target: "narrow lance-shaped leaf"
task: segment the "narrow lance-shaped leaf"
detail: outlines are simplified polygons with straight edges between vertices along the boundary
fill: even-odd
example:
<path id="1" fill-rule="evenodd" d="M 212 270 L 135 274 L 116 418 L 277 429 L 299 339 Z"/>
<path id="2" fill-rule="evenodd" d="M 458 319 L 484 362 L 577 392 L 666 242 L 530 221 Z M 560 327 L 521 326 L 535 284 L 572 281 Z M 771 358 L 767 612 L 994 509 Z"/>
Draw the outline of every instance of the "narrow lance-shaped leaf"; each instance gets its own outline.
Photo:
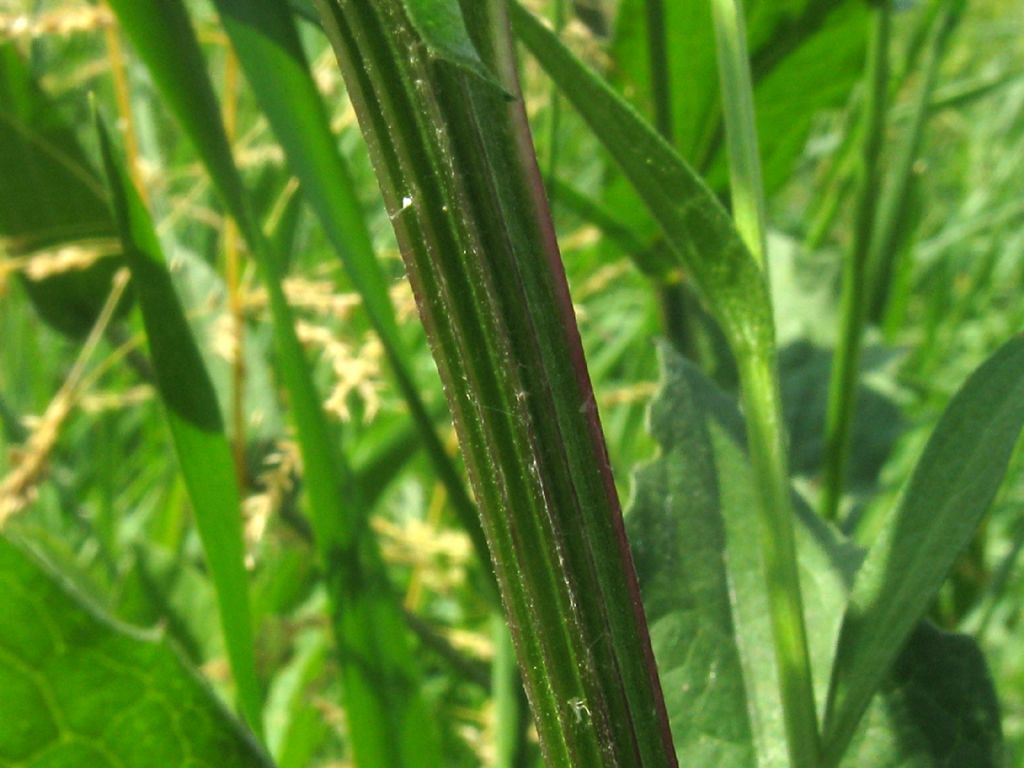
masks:
<path id="1" fill-rule="evenodd" d="M 145 61 L 166 102 L 194 144 L 230 213 L 236 220 L 258 264 L 267 289 L 280 369 L 296 426 L 316 544 L 323 562 L 346 695 L 346 708 L 353 751 L 358 761 L 373 766 L 437 766 L 437 745 L 433 722 L 422 702 L 418 673 L 398 602 L 391 591 L 374 535 L 369 527 L 368 511 L 324 412 L 295 330 L 292 315 L 281 285 L 281 263 L 252 214 L 223 126 L 204 60 L 181 0 L 111 0 L 110 4 Z"/>
<path id="2" fill-rule="evenodd" d="M 773 348 L 773 327 L 769 295 L 764 276 L 738 234 L 728 213 L 703 181 L 650 126 L 604 80 L 586 69 L 542 23 L 515 1 L 508 6 L 518 36 L 589 125 L 635 187 L 687 269 L 726 334 L 737 355 Z"/>
<path id="3" fill-rule="evenodd" d="M 262 733 L 261 697 L 255 670 L 247 575 L 245 570 L 240 500 L 231 450 L 227 440 L 214 389 L 173 286 L 155 230 L 141 199 L 114 155 L 107 128 L 98 117 L 97 125 L 115 216 L 139 301 L 160 395 L 166 409 L 166 416 L 216 591 L 228 655 L 238 691 L 238 698 L 244 716 L 256 733 Z"/>
<path id="4" fill-rule="evenodd" d="M 957 555 L 966 547 L 995 495 L 1024 422 L 1024 335 L 1010 340 L 969 378 L 941 417 L 886 527 L 872 546 L 855 582 L 844 621 L 833 671 L 825 723 L 825 765 L 836 766 L 872 696 L 945 579 Z"/>
<path id="5" fill-rule="evenodd" d="M 324 23 L 335 47 L 368 144 L 449 399 L 478 502 L 545 758 L 551 766 L 672 765 L 673 758 L 603 440 L 521 100 L 509 101 L 506 93 L 517 92 L 514 55 L 502 2 L 464 3 L 464 24 L 483 60 L 501 76 L 500 90 L 429 52 L 401 0 L 318 1 Z"/>

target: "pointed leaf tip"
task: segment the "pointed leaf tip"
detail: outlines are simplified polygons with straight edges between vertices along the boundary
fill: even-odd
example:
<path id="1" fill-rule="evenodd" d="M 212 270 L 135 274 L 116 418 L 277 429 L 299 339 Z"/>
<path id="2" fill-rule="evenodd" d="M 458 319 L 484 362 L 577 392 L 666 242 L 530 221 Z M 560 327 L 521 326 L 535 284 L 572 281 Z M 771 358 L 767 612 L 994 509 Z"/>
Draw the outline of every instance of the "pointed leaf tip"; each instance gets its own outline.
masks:
<path id="1" fill-rule="evenodd" d="M 502 90 L 506 92 L 496 74 L 485 64 L 470 35 L 458 0 L 402 0 L 414 28 L 433 56 L 463 68 Z"/>

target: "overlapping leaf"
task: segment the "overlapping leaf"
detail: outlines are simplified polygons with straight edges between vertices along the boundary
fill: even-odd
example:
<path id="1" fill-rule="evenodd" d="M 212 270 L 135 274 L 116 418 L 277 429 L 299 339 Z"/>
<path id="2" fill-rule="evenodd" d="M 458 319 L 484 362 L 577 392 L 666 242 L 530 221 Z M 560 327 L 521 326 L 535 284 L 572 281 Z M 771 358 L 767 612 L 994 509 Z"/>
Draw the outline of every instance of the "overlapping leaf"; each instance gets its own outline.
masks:
<path id="1" fill-rule="evenodd" d="M 107 130 L 99 121 L 100 143 L 125 256 L 136 285 L 157 381 L 181 470 L 185 479 L 217 593 L 222 625 L 242 711 L 255 732 L 262 732 L 261 696 L 255 670 L 247 572 L 245 568 L 240 498 L 231 451 L 226 437 L 214 389 L 174 289 L 153 225 L 138 194 L 114 155 Z"/>
<path id="2" fill-rule="evenodd" d="M 750 518 L 757 494 L 743 449 L 743 422 L 733 402 L 684 360 L 665 347 L 665 379 L 651 410 L 651 429 L 662 450 L 658 458 L 639 472 L 628 519 L 660 671 L 665 687 L 680 765 L 788 766 L 781 716 L 756 521 Z M 1001 749 L 997 702 L 981 654 L 973 641 L 921 625 L 897 661 L 843 766 L 997 766 Z M 824 708 L 845 598 L 862 555 L 802 506 L 797 535 L 818 706 Z M 931 716 L 917 714 L 926 701 Z"/>
<path id="3" fill-rule="evenodd" d="M 194 768 L 270 768 L 270 762 L 237 721 L 228 714 L 209 689 L 160 636 L 117 625 L 97 611 L 60 576 L 22 544 L 0 538 L 0 645 L 0 764 L 30 768 L 70 768 L 87 765 L 103 768 L 150 768 L 153 764 Z"/>

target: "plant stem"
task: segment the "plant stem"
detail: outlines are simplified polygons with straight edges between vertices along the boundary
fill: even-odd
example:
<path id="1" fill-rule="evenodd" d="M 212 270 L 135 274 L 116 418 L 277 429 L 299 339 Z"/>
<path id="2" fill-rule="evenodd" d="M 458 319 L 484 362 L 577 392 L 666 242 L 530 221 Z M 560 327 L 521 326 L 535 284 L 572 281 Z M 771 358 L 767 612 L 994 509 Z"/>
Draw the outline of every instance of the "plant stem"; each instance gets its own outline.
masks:
<path id="1" fill-rule="evenodd" d="M 853 239 L 844 263 L 838 343 L 833 360 L 827 415 L 821 514 L 827 520 L 836 520 L 844 486 L 849 453 L 863 334 L 867 307 L 867 270 L 875 221 L 880 180 L 879 157 L 883 142 L 888 84 L 888 48 L 890 32 L 890 12 L 888 2 L 882 2 L 875 10 L 875 22 L 870 34 L 866 69 L 861 151 L 857 176 Z"/>
<path id="2" fill-rule="evenodd" d="M 817 768 L 820 752 L 820 742 L 797 562 L 792 509 L 775 358 L 751 353 L 739 355 L 738 364 L 744 409 L 747 424 L 749 452 L 761 498 L 762 549 L 788 747 L 793 768 Z"/>
<path id="3" fill-rule="evenodd" d="M 674 130 L 671 101 L 670 71 L 668 66 L 667 49 L 665 37 L 665 24 L 663 0 L 646 0 L 646 25 L 652 97 L 656 130 L 670 143 L 674 143 Z"/>
<path id="4" fill-rule="evenodd" d="M 554 210 L 557 188 L 552 182 L 557 175 L 557 168 L 559 157 L 559 134 L 561 119 L 561 98 L 556 85 L 552 85 L 550 90 L 549 103 L 549 115 L 547 125 L 547 156 L 545 166 L 546 188 L 550 207 Z M 565 24 L 565 0 L 553 0 L 553 10 L 552 17 L 553 27 L 556 34 L 561 34 Z"/>
<path id="5" fill-rule="evenodd" d="M 749 451 L 760 495 L 762 550 L 788 749 L 793 768 L 816 768 L 820 754 L 820 742 L 798 569 L 786 450 L 774 345 L 760 351 L 737 351 L 738 367 L 747 428 Z M 715 26 L 730 174 L 733 217 L 740 237 L 767 278 L 765 208 L 749 60 L 742 12 L 735 0 L 714 0 L 712 6 Z"/>
<path id="6" fill-rule="evenodd" d="M 476 496 L 545 758 L 550 766 L 672 766 L 675 760 L 620 511 L 562 265 L 516 75 L 515 50 L 509 35 L 505 3 L 499 0 L 463 4 L 466 27 L 489 70 L 497 74 L 501 88 L 431 53 L 400 0 L 317 0 L 325 26 L 335 48 L 371 154 L 446 391 Z"/>
<path id="7" fill-rule="evenodd" d="M 663 0 L 645 0 L 647 43 L 655 128 L 668 143 L 673 144 L 675 135 L 672 108 L 670 72 L 665 34 L 665 13 Z M 664 333 L 680 353 L 697 362 L 700 355 L 700 348 L 695 337 L 699 315 L 692 299 L 681 282 L 672 282 L 658 285 L 657 296 Z"/>
<path id="8" fill-rule="evenodd" d="M 922 142 L 930 112 L 929 108 L 946 46 L 963 10 L 962 0 L 946 0 L 936 21 L 926 52 L 922 80 L 913 109 L 911 121 L 893 162 L 892 180 L 882 196 L 868 256 L 870 300 L 867 310 L 869 322 L 880 323 L 885 317 L 894 277 L 899 271 L 900 245 L 906 235 L 908 205 L 915 176 L 913 168 Z"/>

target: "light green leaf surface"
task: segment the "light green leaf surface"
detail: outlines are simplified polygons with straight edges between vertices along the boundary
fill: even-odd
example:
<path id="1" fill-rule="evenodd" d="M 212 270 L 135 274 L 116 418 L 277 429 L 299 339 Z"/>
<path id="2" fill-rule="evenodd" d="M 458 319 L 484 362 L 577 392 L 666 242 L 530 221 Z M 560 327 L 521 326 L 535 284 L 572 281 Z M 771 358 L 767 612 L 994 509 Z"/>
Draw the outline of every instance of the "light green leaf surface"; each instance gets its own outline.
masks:
<path id="1" fill-rule="evenodd" d="M 159 636 L 115 624 L 90 605 L 45 563 L 23 546 L 0 537 L 0 705 L 0 767 L 9 768 L 151 768 L 156 765 L 189 768 L 268 768 L 271 764 L 241 726 L 226 711 L 203 682 Z"/>
<path id="2" fill-rule="evenodd" d="M 969 378 L 945 411 L 883 531 L 871 547 L 856 580 L 847 609 L 834 668 L 825 723 L 826 757 L 834 766 L 871 699 L 920 617 L 924 614 L 961 551 L 967 546 L 1001 483 L 1024 420 L 1024 336 L 1018 336 L 1008 342 Z"/>
<path id="3" fill-rule="evenodd" d="M 970 637 L 944 633 L 929 624 L 921 624 L 913 633 L 904 650 L 896 660 L 841 763 L 843 768 L 999 768 L 1007 765 L 1002 748 L 1000 706 L 984 657 L 976 642 Z"/>
<path id="4" fill-rule="evenodd" d="M 262 734 L 261 696 L 255 670 L 252 629 L 244 555 L 240 498 L 235 476 L 235 468 L 212 383 L 172 283 L 155 229 L 140 197 L 117 158 L 102 120 L 97 121 L 100 143 L 115 214 L 126 259 L 134 279 L 159 390 L 180 468 L 185 480 L 206 557 L 217 592 L 224 636 L 241 709 L 253 730 Z"/>
<path id="5" fill-rule="evenodd" d="M 662 349 L 665 373 L 661 390 L 652 405 L 650 425 L 661 450 L 658 458 L 638 471 L 634 498 L 627 518 L 680 765 L 719 765 L 785 768 L 788 764 L 757 529 L 750 515 L 757 496 L 749 462 L 743 451 L 743 424 L 734 402 L 667 346 Z M 926 625 L 920 627 L 886 681 L 844 765 L 894 768 L 965 767 L 996 765 L 1000 749 L 997 701 L 977 645 L 968 638 L 944 634 Z M 800 572 L 819 710 L 824 708 L 833 656 L 848 591 L 862 554 L 798 502 Z M 927 706 L 927 717 L 914 714 Z"/>

